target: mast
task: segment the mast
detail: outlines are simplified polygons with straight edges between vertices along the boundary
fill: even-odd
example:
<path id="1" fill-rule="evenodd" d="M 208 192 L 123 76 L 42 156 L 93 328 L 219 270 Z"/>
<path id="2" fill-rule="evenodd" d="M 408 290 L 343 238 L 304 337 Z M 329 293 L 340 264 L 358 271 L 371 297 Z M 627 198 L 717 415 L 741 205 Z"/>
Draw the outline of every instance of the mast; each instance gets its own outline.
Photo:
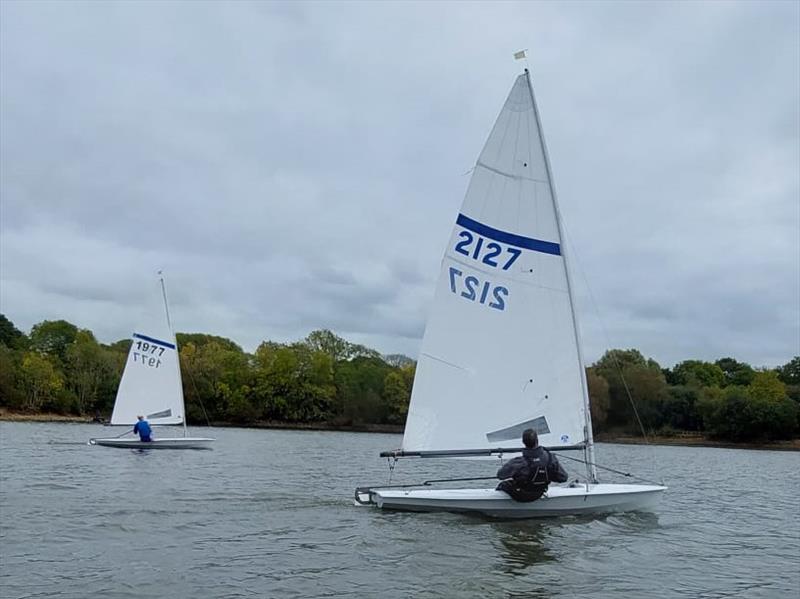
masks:
<path id="1" fill-rule="evenodd" d="M 524 69 L 525 74 L 533 106 L 534 114 L 539 131 L 539 135 L 553 203 L 556 221 L 561 241 L 561 252 L 564 260 L 568 294 L 578 357 L 585 412 L 585 427 L 587 472 L 592 482 L 597 482 L 597 475 L 594 457 L 593 435 L 587 383 L 583 358 L 578 324 L 572 292 L 572 284 L 564 232 L 551 168 L 543 130 L 528 68 Z"/>
<path id="2" fill-rule="evenodd" d="M 183 411 L 182 419 L 183 423 L 183 434 L 185 438 L 187 435 L 187 428 L 185 402 L 183 396 L 182 378 L 181 374 L 179 349 L 175 333 L 172 328 L 165 284 L 162 270 L 159 270 L 158 272 L 168 327 L 171 335 L 175 344 L 176 362 L 178 374 L 179 390 Z"/>

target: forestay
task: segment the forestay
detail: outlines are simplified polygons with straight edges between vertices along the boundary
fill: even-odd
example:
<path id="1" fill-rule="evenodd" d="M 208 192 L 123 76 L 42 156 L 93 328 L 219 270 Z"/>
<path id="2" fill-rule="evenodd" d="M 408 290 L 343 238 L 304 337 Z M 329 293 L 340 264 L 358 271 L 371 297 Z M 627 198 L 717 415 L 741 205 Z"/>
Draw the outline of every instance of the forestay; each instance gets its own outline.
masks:
<path id="1" fill-rule="evenodd" d="M 174 335 L 166 328 L 146 333 L 133 333 L 132 343 L 118 391 L 111 420 L 111 425 L 129 425 L 135 423 L 138 415 L 142 415 L 153 424 L 180 424 L 184 422 L 184 405 L 178 358 L 177 345 Z"/>
<path id="2" fill-rule="evenodd" d="M 435 297 L 422 345 L 403 442 L 403 451 L 497 447 L 519 439 L 522 429 L 535 428 L 544 446 L 574 446 L 587 442 L 583 379 L 557 215 L 543 141 L 526 73 L 518 77 L 473 170 L 469 186 L 443 259 Z"/>

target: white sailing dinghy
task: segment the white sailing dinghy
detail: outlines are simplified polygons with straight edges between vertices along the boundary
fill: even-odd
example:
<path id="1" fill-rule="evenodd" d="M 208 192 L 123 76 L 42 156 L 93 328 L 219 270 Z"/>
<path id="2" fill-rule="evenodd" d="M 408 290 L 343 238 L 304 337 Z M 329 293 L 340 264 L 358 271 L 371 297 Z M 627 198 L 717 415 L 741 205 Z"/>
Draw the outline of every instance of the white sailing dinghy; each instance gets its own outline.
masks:
<path id="1" fill-rule="evenodd" d="M 152 325 L 146 333 L 135 332 L 132 336 L 132 343 L 117 394 L 110 424 L 131 427 L 136 423 L 139 415 L 143 415 L 154 428 L 153 440 L 144 443 L 137 438 L 93 438 L 89 440 L 89 445 L 128 448 L 167 449 L 196 449 L 207 448 L 214 439 L 188 436 L 185 417 L 185 410 L 177 341 L 171 326 L 163 276 L 160 280 L 167 322 Z M 160 437 L 158 427 L 162 425 L 183 425 L 182 437 Z"/>
<path id="2" fill-rule="evenodd" d="M 475 512 L 491 516 L 518 518 L 605 513 L 649 508 L 657 501 L 666 487 L 660 485 L 600 484 L 597 480 L 588 395 L 560 218 L 547 152 L 527 68 L 516 80 L 471 175 L 470 183 L 442 262 L 440 276 L 419 356 L 402 448 L 380 454 L 393 460 L 404 457 L 512 456 L 519 455 L 521 432 L 529 427 L 537 431 L 541 444 L 551 450 L 582 450 L 587 467 L 586 483 L 561 486 L 551 485 L 543 498 L 531 503 L 519 503 L 494 488 L 439 489 L 361 487 L 356 490 L 356 502 L 381 508 L 414 511 Z"/>

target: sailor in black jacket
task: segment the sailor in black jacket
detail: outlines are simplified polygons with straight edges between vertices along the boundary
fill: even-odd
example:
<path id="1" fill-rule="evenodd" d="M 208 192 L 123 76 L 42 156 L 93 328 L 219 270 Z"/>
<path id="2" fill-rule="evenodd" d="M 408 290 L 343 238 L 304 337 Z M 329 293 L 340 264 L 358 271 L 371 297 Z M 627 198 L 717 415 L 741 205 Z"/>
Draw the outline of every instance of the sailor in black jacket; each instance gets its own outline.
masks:
<path id="1" fill-rule="evenodd" d="M 538 445 L 538 434 L 532 429 L 526 429 L 523 433 L 522 438 L 525 448 L 521 457 L 517 457 L 512 459 L 498 470 L 497 477 L 502 480 L 496 488 L 509 494 L 513 499 L 523 502 L 531 502 L 541 497 L 547 489 L 550 482 L 566 482 L 568 478 L 566 471 L 561 467 L 556 457 L 551 454 L 544 448 Z"/>

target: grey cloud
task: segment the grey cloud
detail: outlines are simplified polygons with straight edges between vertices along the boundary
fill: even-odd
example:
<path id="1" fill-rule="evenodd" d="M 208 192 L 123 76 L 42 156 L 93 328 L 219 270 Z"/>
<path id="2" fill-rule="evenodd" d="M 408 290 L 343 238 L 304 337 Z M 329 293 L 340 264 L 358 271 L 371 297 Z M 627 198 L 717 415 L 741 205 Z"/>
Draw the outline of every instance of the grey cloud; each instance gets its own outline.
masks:
<path id="1" fill-rule="evenodd" d="M 520 64 L 509 53 L 527 46 L 562 209 L 574 254 L 587 359 L 596 359 L 608 345 L 637 347 L 665 364 L 692 356 L 710 359 L 730 354 L 756 364 L 780 364 L 799 351 L 800 321 L 800 116 L 800 10 L 796 3 L 329 3 L 154 3 L 0 2 L 0 303 L 4 312 L 23 329 L 44 318 L 65 317 L 111 341 L 129 334 L 158 268 L 166 268 L 176 327 L 228 336 L 252 350 L 262 339 L 293 340 L 323 326 L 389 353 L 416 355 L 440 260 L 473 164 Z M 595 302 L 604 324 L 594 322 Z"/>

